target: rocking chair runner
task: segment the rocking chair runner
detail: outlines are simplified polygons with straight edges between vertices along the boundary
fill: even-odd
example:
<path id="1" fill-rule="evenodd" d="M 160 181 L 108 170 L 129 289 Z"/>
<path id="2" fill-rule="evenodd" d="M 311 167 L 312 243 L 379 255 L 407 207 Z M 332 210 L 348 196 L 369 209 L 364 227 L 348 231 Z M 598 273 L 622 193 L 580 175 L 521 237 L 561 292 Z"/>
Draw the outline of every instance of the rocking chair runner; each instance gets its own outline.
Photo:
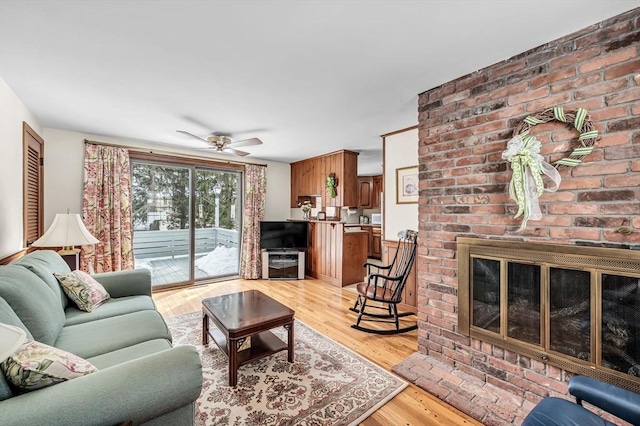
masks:
<path id="1" fill-rule="evenodd" d="M 369 263 L 363 264 L 367 269 L 366 282 L 357 283 L 356 288 L 358 294 L 355 304 L 350 310 L 359 313 L 356 324 L 352 325 L 352 328 L 371 333 L 380 334 L 397 334 L 417 329 L 417 325 L 401 328 L 399 318 L 412 315 L 414 312 L 406 312 L 398 313 L 397 306 L 402 300 L 402 294 L 416 255 L 417 239 L 417 231 L 403 230 L 398 233 L 399 241 L 398 247 L 392 261 L 389 265 L 377 265 Z M 366 321 L 382 322 L 395 324 L 395 329 L 381 330 L 360 326 L 360 322 L 364 319 Z M 366 308 L 372 308 L 386 310 L 386 314 L 380 314 L 365 312 Z M 380 302 L 384 306 L 367 305 L 368 301 Z"/>

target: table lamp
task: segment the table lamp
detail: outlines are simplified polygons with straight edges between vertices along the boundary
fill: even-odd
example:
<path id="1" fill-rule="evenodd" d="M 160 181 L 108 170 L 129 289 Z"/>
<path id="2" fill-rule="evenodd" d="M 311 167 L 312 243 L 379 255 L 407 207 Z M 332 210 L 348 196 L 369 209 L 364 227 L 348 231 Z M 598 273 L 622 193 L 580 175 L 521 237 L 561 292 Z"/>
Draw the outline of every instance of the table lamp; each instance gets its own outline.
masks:
<path id="1" fill-rule="evenodd" d="M 2 362 L 14 354 L 19 347 L 26 341 L 26 334 L 24 330 L 16 326 L 0 323 L 0 362 Z"/>
<path id="2" fill-rule="evenodd" d="M 34 247 L 63 247 L 58 253 L 62 256 L 69 255 L 77 255 L 80 249 L 75 249 L 74 246 L 91 245 L 101 242 L 87 230 L 82 221 L 79 214 L 67 214 L 57 214 L 49 229 L 38 239 L 31 245 Z"/>

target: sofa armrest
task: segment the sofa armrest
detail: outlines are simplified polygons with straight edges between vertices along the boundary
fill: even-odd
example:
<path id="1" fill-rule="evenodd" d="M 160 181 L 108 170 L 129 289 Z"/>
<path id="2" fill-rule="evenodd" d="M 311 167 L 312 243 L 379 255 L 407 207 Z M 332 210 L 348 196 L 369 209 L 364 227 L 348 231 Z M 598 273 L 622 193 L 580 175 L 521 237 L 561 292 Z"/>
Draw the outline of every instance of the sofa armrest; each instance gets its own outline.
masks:
<path id="1" fill-rule="evenodd" d="M 630 391 L 626 389 L 585 376 L 574 376 L 569 382 L 568 387 L 569 393 L 574 396 L 580 405 L 583 400 L 599 408 L 633 424 L 640 424 L 640 394 Z"/>
<path id="2" fill-rule="evenodd" d="M 136 269 L 132 270 L 127 270 L 94 274 L 92 277 L 102 284 L 110 295 L 115 298 L 122 297 L 140 295 L 146 295 L 151 296 L 151 276 L 149 271 L 145 269 Z"/>
<path id="3" fill-rule="evenodd" d="M 195 401 L 201 392 L 202 382 L 202 373 L 199 355 L 193 346 L 179 346 L 124 363 L 82 377 L 0 401 L 0 417 L 3 426 L 34 425 L 42 424 L 53 425 L 80 426 L 117 424 L 127 421 L 138 424 L 173 411 Z"/>

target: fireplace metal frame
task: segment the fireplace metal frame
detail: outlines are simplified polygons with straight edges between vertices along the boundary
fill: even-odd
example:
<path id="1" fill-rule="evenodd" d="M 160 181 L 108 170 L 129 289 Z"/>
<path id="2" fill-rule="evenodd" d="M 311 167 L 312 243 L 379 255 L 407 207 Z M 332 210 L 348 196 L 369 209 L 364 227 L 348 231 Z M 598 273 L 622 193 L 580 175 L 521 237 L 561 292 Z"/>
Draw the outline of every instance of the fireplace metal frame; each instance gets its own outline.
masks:
<path id="1" fill-rule="evenodd" d="M 640 378 L 619 372 L 601 365 L 602 356 L 600 348 L 602 332 L 601 318 L 602 290 L 602 274 L 613 274 L 640 278 L 640 250 L 523 242 L 523 241 L 493 240 L 459 237 L 457 241 L 458 276 L 458 332 L 551 365 L 579 374 L 594 377 L 640 393 Z M 541 266 L 542 296 L 541 301 L 541 333 L 543 344 L 539 346 L 521 341 L 507 336 L 504 325 L 507 317 L 506 303 L 500 304 L 502 325 L 500 334 L 477 327 L 472 324 L 471 312 L 473 300 L 472 281 L 472 261 L 474 257 L 497 260 L 503 263 L 510 261 Z M 589 271 L 591 276 L 591 363 L 549 349 L 549 311 L 547 307 L 547 298 L 549 269 L 554 267 Z M 505 300 L 506 286 L 505 267 L 501 267 L 501 300 Z"/>

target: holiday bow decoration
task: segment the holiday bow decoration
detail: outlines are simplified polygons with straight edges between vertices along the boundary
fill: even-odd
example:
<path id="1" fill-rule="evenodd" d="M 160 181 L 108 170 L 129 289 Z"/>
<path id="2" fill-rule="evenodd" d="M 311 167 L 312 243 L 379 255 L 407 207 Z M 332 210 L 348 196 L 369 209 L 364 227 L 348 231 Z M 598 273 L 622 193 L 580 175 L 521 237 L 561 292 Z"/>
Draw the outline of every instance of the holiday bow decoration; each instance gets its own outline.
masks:
<path id="1" fill-rule="evenodd" d="M 545 191 L 554 192 L 558 189 L 561 179 L 557 170 L 543 159 L 540 154 L 541 144 L 534 136 L 524 135 L 516 135 L 507 143 L 507 148 L 502 154 L 502 158 L 508 160 L 511 164 L 513 173 L 509 188 L 510 197 L 518 204 L 518 210 L 514 218 L 523 216 L 522 222 L 518 231 L 525 230 L 528 220 L 539 220 L 542 216 L 537 198 Z M 552 181 L 554 186 L 545 189 L 541 174 L 548 176 Z"/>
<path id="2" fill-rule="evenodd" d="M 575 167 L 581 163 L 582 159 L 593 151 L 598 134 L 592 121 L 588 119 L 587 109 L 566 110 L 562 107 L 553 107 L 532 115 L 527 116 L 514 130 L 514 137 L 507 143 L 507 148 L 502 154 L 502 158 L 508 160 L 512 165 L 513 173 L 509 188 L 510 197 L 518 203 L 518 211 L 515 217 L 523 216 L 523 221 L 518 231 L 525 230 L 528 219 L 538 220 L 542 217 L 537 198 L 545 191 L 554 192 L 558 189 L 561 179 L 556 168 Z M 537 125 L 555 120 L 572 125 L 579 134 L 578 143 L 569 156 L 555 161 L 555 168 L 545 162 L 540 154 L 541 143 L 533 136 L 529 135 L 530 129 Z M 551 178 L 555 186 L 545 189 L 542 179 L 542 173 Z"/>

